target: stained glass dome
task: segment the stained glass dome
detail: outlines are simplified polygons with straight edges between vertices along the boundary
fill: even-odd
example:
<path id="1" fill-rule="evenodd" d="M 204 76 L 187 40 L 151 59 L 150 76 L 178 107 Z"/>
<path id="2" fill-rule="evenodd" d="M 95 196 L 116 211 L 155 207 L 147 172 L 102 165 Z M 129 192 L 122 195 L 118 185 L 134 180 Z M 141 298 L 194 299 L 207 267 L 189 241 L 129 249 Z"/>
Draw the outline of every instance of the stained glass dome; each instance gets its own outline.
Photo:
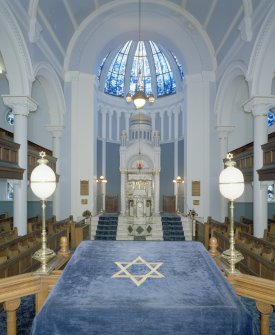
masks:
<path id="1" fill-rule="evenodd" d="M 111 95 L 121 97 L 125 97 L 129 91 L 132 97 L 137 89 L 139 73 L 140 67 L 142 74 L 142 82 L 143 90 L 147 97 L 152 93 L 158 97 L 167 96 L 176 93 L 176 77 L 183 81 L 184 75 L 182 67 L 174 53 L 170 52 L 169 50 L 165 50 L 160 47 L 153 41 L 141 41 L 137 42 L 131 41 L 127 41 L 114 56 L 111 52 L 103 59 L 98 71 L 98 79 L 104 82 L 104 92 Z M 103 72 L 105 72 L 104 78 L 102 78 Z M 177 73 L 175 77 L 175 70 Z M 112 60 L 110 58 L 112 54 Z"/>

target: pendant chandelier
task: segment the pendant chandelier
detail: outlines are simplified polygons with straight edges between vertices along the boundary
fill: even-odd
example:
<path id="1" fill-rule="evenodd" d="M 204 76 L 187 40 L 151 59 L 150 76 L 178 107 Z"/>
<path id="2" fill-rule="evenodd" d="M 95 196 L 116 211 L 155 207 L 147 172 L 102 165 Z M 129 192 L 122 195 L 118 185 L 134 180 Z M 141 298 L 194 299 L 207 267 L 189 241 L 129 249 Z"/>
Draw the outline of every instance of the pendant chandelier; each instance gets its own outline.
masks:
<path id="1" fill-rule="evenodd" d="M 133 97 L 131 95 L 129 91 L 126 96 L 126 103 L 127 101 L 129 103 L 133 101 L 136 108 L 137 109 L 141 109 L 145 105 L 147 98 L 144 92 L 143 87 L 143 59 L 141 41 L 141 0 L 139 0 L 139 11 L 138 32 L 138 45 L 137 66 L 137 74 L 138 78 L 137 85 L 137 89 Z M 151 93 L 148 99 L 149 103 L 154 103 L 155 99 L 153 93 Z"/>

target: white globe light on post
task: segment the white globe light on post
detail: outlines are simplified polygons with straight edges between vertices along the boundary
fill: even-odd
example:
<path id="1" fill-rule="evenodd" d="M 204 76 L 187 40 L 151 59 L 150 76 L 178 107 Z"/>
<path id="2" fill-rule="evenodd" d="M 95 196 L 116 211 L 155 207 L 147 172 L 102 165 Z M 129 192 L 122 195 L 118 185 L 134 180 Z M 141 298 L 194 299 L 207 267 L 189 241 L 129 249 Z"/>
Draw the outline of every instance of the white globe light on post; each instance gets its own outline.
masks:
<path id="1" fill-rule="evenodd" d="M 56 188 L 56 176 L 53 170 L 47 165 L 48 161 L 45 157 L 45 152 L 40 152 L 40 157 L 41 157 L 38 161 L 39 165 L 33 169 L 30 178 L 30 185 L 33 192 L 40 200 L 41 198 L 42 206 L 42 248 L 38 250 L 34 253 L 33 258 L 41 262 L 41 267 L 35 272 L 38 274 L 48 274 L 50 270 L 47 266 L 48 261 L 55 256 L 55 252 L 47 247 L 46 219 L 45 214 L 46 205 L 46 201 L 54 192 Z"/>
<path id="2" fill-rule="evenodd" d="M 180 184 L 183 184 L 184 182 L 184 181 L 181 176 L 177 176 L 173 181 L 173 183 L 177 184 L 176 199 L 176 212 L 179 213 L 180 213 L 179 206 L 179 188 Z"/>
<path id="3" fill-rule="evenodd" d="M 229 273 L 236 273 L 235 264 L 242 260 L 243 258 L 242 254 L 234 248 L 235 243 L 234 234 L 234 200 L 238 198 L 243 194 L 244 190 L 244 178 L 243 174 L 240 170 L 235 167 L 236 162 L 232 160 L 233 156 L 230 152 L 227 156 L 227 161 L 225 162 L 226 168 L 220 173 L 219 180 L 219 188 L 221 193 L 224 197 L 230 201 L 230 231 L 229 236 L 230 248 L 222 253 L 222 257 L 230 266 Z"/>
<path id="4" fill-rule="evenodd" d="M 102 203 L 101 201 L 101 207 L 100 211 L 102 214 L 105 210 L 104 197 L 104 184 L 108 183 L 107 182 L 107 180 L 104 176 L 100 176 L 99 179 L 96 180 L 96 182 L 100 184 L 101 199 Z"/>

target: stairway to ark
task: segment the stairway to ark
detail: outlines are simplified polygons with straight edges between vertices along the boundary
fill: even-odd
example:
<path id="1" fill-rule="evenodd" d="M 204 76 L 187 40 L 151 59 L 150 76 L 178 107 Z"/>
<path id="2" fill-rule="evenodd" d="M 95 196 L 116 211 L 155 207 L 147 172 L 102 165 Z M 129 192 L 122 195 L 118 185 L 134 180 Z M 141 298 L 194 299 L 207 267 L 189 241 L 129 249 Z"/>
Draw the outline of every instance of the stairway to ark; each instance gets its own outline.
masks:
<path id="1" fill-rule="evenodd" d="M 165 214 L 161 216 L 161 217 L 163 233 L 163 240 L 166 241 L 185 241 L 185 238 L 181 220 L 181 217 L 177 215 L 165 215 Z"/>
<path id="2" fill-rule="evenodd" d="M 116 240 L 117 229 L 118 221 L 118 216 L 116 215 L 112 215 L 104 214 L 99 217 L 99 218 L 96 231 L 95 240 Z"/>

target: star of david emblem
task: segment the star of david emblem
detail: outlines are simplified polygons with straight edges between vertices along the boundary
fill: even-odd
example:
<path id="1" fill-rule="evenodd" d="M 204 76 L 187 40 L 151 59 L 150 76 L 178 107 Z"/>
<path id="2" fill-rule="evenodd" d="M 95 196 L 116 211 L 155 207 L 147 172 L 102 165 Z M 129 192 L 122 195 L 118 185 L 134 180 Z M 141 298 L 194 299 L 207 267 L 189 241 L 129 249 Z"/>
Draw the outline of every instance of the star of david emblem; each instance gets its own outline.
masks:
<path id="1" fill-rule="evenodd" d="M 122 270 L 120 270 L 113 275 L 112 278 L 128 278 L 130 279 L 138 286 L 142 285 L 146 280 L 150 278 L 155 279 L 165 278 L 165 276 L 161 274 L 158 270 L 163 263 L 159 262 L 149 262 L 145 261 L 142 257 L 138 256 L 137 258 L 130 262 L 115 262 L 115 264 Z M 144 271 L 143 272 L 137 273 L 132 273 L 135 268 L 139 268 Z M 144 270 L 146 269 L 147 271 Z"/>

